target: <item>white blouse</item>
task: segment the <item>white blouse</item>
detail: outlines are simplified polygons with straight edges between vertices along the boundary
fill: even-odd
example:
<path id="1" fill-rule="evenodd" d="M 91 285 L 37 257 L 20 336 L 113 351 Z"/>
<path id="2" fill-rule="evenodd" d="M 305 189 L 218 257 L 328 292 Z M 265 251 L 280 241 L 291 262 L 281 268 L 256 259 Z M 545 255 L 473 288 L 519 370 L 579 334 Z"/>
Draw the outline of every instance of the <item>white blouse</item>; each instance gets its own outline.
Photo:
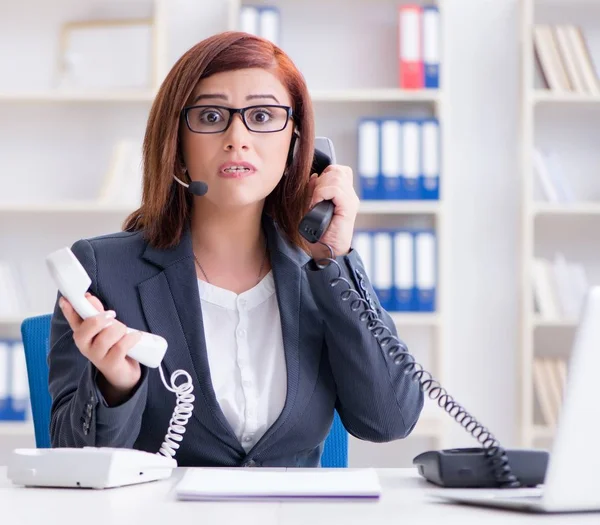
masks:
<path id="1" fill-rule="evenodd" d="M 287 387 L 287 374 L 280 317 L 272 270 L 253 288 L 240 294 L 215 286 L 198 279 L 207 351 L 212 384 L 221 409 L 243 448 L 247 452 L 253 447 L 279 416 L 285 403 Z"/>

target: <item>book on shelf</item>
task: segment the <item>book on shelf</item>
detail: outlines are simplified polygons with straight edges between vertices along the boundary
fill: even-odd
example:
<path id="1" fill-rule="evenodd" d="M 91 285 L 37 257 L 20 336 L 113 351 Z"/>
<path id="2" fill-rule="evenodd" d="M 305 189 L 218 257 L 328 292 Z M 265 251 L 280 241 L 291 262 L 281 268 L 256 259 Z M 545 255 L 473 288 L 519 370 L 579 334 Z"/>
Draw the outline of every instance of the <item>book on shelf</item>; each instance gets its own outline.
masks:
<path id="1" fill-rule="evenodd" d="M 278 8 L 274 6 L 265 6 L 245 5 L 240 8 L 239 26 L 241 31 L 267 39 L 276 45 L 280 46 L 280 13 Z"/>
<path id="2" fill-rule="evenodd" d="M 398 69 L 399 73 L 398 82 L 401 89 L 437 89 L 440 85 L 440 19 L 439 8 L 435 5 L 427 5 L 407 4 L 398 6 Z"/>
<path id="3" fill-rule="evenodd" d="M 538 191 L 536 192 L 539 197 L 546 202 L 559 203 L 573 203 L 577 200 L 559 157 L 557 153 L 552 151 L 545 151 L 536 147 L 533 152 L 533 170 Z"/>
<path id="4" fill-rule="evenodd" d="M 564 319 L 574 321 L 578 319 L 589 285 L 585 269 L 583 264 L 568 262 L 563 253 L 557 252 L 552 261 L 542 258 L 534 258 L 532 272 L 535 311 L 544 319 L 555 320 Z"/>
<path id="5" fill-rule="evenodd" d="M 535 357 L 533 361 L 533 377 L 534 389 L 544 424 L 555 429 L 559 417 L 565 390 L 567 378 L 567 367 L 566 360 L 562 358 L 539 357 Z"/>
<path id="6" fill-rule="evenodd" d="M 437 268 L 436 241 L 436 232 L 430 229 L 373 229 L 367 230 L 357 229 L 354 234 L 353 243 L 363 262 L 365 271 L 373 284 L 373 288 L 382 307 L 391 312 L 432 312 L 436 310 Z"/>
<path id="7" fill-rule="evenodd" d="M 581 27 L 570 24 L 551 25 L 547 24 L 538 24 L 533 27 L 533 43 L 535 58 L 545 87 L 555 92 L 570 92 L 582 94 L 600 95 L 600 85 L 593 58 L 589 50 L 584 32 Z"/>
<path id="8" fill-rule="evenodd" d="M 133 139 L 121 139 L 114 146 L 108 169 L 101 185 L 98 197 L 98 203 L 114 205 L 124 205 L 134 207 L 141 204 L 143 176 L 143 165 L 142 146 L 141 142 Z"/>
<path id="9" fill-rule="evenodd" d="M 438 119 L 432 118 L 363 117 L 358 124 L 358 173 L 360 197 L 364 200 L 440 200 L 441 146 L 440 125 Z"/>

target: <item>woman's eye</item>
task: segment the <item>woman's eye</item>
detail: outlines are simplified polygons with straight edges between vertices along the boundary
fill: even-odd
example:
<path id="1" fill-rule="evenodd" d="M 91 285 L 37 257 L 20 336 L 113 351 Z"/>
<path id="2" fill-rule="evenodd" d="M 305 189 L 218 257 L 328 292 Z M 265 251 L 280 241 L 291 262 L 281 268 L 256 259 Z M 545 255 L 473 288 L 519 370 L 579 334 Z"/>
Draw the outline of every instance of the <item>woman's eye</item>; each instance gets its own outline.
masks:
<path id="1" fill-rule="evenodd" d="M 268 122 L 271 118 L 271 114 L 265 109 L 259 109 L 252 112 L 251 117 L 252 120 L 257 123 L 264 123 Z"/>
<path id="2" fill-rule="evenodd" d="M 200 120 L 204 123 L 208 124 L 212 124 L 220 122 L 222 120 L 222 116 L 219 111 L 213 110 L 208 110 L 203 112 L 200 116 Z"/>

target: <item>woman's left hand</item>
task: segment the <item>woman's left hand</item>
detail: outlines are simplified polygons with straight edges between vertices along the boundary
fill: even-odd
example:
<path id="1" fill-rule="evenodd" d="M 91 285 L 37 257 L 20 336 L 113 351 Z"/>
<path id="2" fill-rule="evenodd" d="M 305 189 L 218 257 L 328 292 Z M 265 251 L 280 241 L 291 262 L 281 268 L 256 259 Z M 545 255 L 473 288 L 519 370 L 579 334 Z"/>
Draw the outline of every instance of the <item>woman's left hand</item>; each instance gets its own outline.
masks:
<path id="1" fill-rule="evenodd" d="M 320 240 L 332 248 L 335 256 L 345 255 L 349 252 L 353 235 L 355 221 L 359 206 L 359 199 L 353 187 L 353 173 L 351 167 L 339 165 L 329 165 L 320 176 L 313 174 L 310 179 L 309 194 L 312 195 L 309 209 L 313 208 L 318 203 L 325 200 L 332 200 L 334 205 L 334 213 L 330 224 Z M 310 244 L 310 249 L 313 259 L 318 260 L 327 257 L 331 257 L 329 250 L 320 243 Z"/>

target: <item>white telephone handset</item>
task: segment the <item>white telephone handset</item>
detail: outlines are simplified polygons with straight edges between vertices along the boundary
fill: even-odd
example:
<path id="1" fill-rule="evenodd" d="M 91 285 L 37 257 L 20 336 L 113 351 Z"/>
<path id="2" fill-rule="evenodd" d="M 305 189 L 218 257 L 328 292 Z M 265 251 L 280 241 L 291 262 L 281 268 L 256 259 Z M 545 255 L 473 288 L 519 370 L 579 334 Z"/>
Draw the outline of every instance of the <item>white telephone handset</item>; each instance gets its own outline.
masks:
<path id="1" fill-rule="evenodd" d="M 127 485 L 167 478 L 178 463 L 173 459 L 182 440 L 186 425 L 192 414 L 195 399 L 191 377 L 186 371 L 178 370 L 172 373 L 169 386 L 160 365 L 169 345 L 163 337 L 142 331 L 142 338 L 126 355 L 151 368 L 158 368 L 163 383 L 168 390 L 176 394 L 177 400 L 165 439 L 158 453 L 154 454 L 144 451 L 122 448 L 100 447 L 33 449 L 15 449 L 9 458 L 7 475 L 17 485 L 41 487 L 64 487 L 103 488 Z M 77 313 L 84 319 L 100 314 L 84 296 L 91 284 L 91 280 L 82 265 L 69 248 L 64 248 L 51 253 L 46 259 L 49 270 L 63 296 L 68 299 Z M 186 379 L 177 386 L 176 381 L 181 375 Z"/>
<path id="2" fill-rule="evenodd" d="M 46 259 L 48 268 L 61 293 L 71 304 L 77 313 L 84 319 L 100 314 L 86 298 L 85 294 L 91 285 L 91 280 L 82 265 L 69 248 L 63 248 L 48 255 Z M 162 361 L 168 346 L 167 342 L 163 337 L 145 332 L 140 332 L 142 336 L 139 342 L 127 352 L 128 356 L 151 368 L 157 368 Z M 128 328 L 128 333 L 136 330 Z"/>

